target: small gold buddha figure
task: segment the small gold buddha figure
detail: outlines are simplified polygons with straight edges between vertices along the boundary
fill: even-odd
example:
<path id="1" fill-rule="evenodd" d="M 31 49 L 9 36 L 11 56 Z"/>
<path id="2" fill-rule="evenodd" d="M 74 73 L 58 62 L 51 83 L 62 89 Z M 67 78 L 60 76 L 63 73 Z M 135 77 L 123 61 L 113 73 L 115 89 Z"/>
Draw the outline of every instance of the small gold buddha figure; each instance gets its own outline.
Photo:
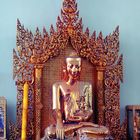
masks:
<path id="1" fill-rule="evenodd" d="M 67 76 L 67 80 L 65 81 L 61 81 L 54 84 L 53 85 L 52 89 L 53 97 L 53 109 L 55 110 L 56 114 L 56 125 L 52 125 L 47 128 L 46 127 L 45 133 L 44 140 L 53 137 L 51 138 L 63 139 L 73 135 L 83 133 L 90 134 L 94 136 L 105 136 L 109 134 L 109 130 L 105 127 L 104 126 L 100 126 L 91 122 L 88 122 L 92 115 L 93 115 L 92 104 L 92 86 L 91 84 L 87 82 L 79 81 L 79 78 L 81 70 L 81 58 L 76 55 L 76 53 L 75 53 L 70 56 L 66 58 L 66 70 L 65 72 Z"/>

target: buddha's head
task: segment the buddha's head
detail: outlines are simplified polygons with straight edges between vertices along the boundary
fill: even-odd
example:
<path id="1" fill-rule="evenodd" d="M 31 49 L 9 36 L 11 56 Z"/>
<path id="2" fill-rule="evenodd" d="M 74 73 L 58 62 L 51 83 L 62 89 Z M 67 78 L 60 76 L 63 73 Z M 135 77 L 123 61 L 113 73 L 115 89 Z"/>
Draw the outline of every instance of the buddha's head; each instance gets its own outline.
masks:
<path id="1" fill-rule="evenodd" d="M 73 52 L 70 54 L 71 55 L 67 57 L 66 60 L 66 67 L 68 75 L 68 77 L 72 77 L 70 78 L 77 80 L 79 78 L 81 69 L 81 58 L 78 56 L 77 55 L 75 52 Z"/>

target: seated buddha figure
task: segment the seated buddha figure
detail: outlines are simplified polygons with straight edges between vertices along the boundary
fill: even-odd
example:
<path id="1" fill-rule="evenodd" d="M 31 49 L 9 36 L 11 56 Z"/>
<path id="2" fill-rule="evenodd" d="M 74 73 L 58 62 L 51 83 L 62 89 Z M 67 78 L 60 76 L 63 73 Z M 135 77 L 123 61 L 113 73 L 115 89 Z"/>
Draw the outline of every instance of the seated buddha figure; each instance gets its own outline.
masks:
<path id="1" fill-rule="evenodd" d="M 66 70 L 65 72 L 67 76 L 67 80 L 65 81 L 61 81 L 54 84 L 53 85 L 52 89 L 53 97 L 53 109 L 55 110 L 56 114 L 56 124 L 54 125 L 49 126 L 45 131 L 45 135 L 43 139 L 55 138 L 62 139 L 67 138 L 71 135 L 75 135 L 80 132 L 85 133 L 89 133 L 95 135 L 104 135 L 104 136 L 108 135 L 109 131 L 106 127 L 102 126 L 100 126 L 91 122 L 88 122 L 92 115 L 93 115 L 92 104 L 92 86 L 91 84 L 87 82 L 79 81 L 79 78 L 81 70 L 81 58 L 76 55 L 76 53 L 73 53 L 72 55 L 66 58 Z"/>

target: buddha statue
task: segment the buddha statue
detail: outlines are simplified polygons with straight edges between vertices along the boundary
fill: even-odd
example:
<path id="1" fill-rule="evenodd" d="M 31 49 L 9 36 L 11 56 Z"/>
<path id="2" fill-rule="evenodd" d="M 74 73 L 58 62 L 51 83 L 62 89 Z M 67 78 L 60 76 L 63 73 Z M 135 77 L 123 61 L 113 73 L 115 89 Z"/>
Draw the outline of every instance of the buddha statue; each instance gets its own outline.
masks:
<path id="1" fill-rule="evenodd" d="M 53 103 L 53 110 L 55 110 L 56 114 L 56 124 L 54 125 L 49 126 L 45 131 L 45 136 L 41 139 L 44 140 L 54 138 L 61 139 L 65 139 L 63 138 L 69 139 L 67 138 L 74 135 L 78 135 L 81 133 L 91 134 L 93 136 L 105 136 L 109 134 L 109 129 L 103 126 L 100 126 L 91 122 L 89 122 L 89 120 L 93 114 L 92 103 L 92 85 L 88 82 L 81 81 L 79 80 L 81 69 L 81 58 L 76 55 L 76 53 L 71 53 L 73 54 L 66 58 L 66 70 L 64 71 L 66 76 L 65 77 L 65 81 L 56 82 L 52 87 Z"/>

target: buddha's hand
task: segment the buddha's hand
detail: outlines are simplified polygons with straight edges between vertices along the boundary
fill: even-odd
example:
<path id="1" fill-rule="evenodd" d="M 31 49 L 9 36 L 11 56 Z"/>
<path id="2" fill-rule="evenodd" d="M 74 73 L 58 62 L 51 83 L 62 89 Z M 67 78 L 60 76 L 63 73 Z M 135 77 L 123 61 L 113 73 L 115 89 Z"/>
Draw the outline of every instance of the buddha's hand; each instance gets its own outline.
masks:
<path id="1" fill-rule="evenodd" d="M 89 122 L 81 122 L 78 124 L 85 126 L 94 127 L 98 128 L 101 127 L 97 124 L 96 124 Z"/>
<path id="2" fill-rule="evenodd" d="M 57 139 L 59 139 L 63 140 L 64 138 L 64 129 L 63 124 L 57 124 L 56 127 L 56 135 Z"/>

